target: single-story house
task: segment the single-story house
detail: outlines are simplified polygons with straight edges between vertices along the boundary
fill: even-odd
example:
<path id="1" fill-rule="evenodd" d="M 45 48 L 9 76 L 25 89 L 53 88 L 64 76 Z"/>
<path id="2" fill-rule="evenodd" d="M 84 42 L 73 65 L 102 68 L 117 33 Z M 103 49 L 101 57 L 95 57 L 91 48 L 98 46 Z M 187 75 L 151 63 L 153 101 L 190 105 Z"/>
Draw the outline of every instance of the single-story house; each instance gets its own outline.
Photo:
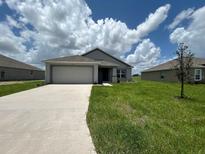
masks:
<path id="1" fill-rule="evenodd" d="M 169 61 L 165 63 L 158 65 L 149 69 L 145 70 L 141 72 L 141 79 L 145 80 L 162 81 L 177 82 L 178 80 L 176 73 L 176 69 L 177 61 L 176 59 Z M 189 82 L 193 82 L 192 83 L 196 82 L 205 83 L 205 59 L 199 58 L 193 58 L 193 63 L 191 71 L 191 78 Z"/>
<path id="2" fill-rule="evenodd" d="M 14 80 L 12 81 L 19 80 L 44 80 L 45 76 L 45 71 L 42 70 L 38 68 L 28 64 L 18 61 L 8 57 L 4 56 L 0 54 L 0 81 L 9 81 Z"/>
<path id="3" fill-rule="evenodd" d="M 112 82 L 127 81 L 131 80 L 131 74 L 132 66 L 113 56 L 107 53 L 100 49 L 97 48 L 81 55 L 77 55 L 57 58 L 53 59 L 49 59 L 44 61 L 46 65 L 46 78 L 45 76 L 46 83 L 93 83 Z"/>

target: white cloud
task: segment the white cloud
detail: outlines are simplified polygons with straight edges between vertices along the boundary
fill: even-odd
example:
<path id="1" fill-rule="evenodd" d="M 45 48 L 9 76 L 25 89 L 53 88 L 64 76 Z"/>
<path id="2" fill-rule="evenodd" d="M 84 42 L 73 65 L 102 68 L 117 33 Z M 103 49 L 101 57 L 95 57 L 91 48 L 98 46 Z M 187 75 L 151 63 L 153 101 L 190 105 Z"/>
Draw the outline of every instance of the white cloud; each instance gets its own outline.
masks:
<path id="1" fill-rule="evenodd" d="M 6 23 L 0 23 L 0 51 L 7 54 L 8 55 L 16 54 L 20 54 L 21 52 L 25 51 L 26 47 L 23 44 L 24 42 L 22 38 L 15 35 L 13 33 L 9 27 Z"/>
<path id="2" fill-rule="evenodd" d="M 170 35 L 170 39 L 172 43 L 178 43 L 183 42 L 187 44 L 190 48 L 191 51 L 198 57 L 204 57 L 205 59 L 205 27 L 205 22 L 204 18 L 205 14 L 205 6 L 194 11 L 190 17 L 190 21 L 187 27 L 177 27 Z"/>
<path id="3" fill-rule="evenodd" d="M 143 70 L 148 68 L 152 67 L 160 62 L 159 60 L 160 56 L 160 51 L 161 51 L 159 47 L 156 47 L 154 43 L 149 40 L 151 39 L 145 39 L 141 42 L 139 43 L 134 52 L 134 53 L 128 55 L 126 59 L 127 62 L 134 66 L 134 72 L 136 72 L 138 73 Z"/>
<path id="4" fill-rule="evenodd" d="M 177 27 L 183 20 L 188 19 L 189 19 L 192 14 L 194 11 L 194 9 L 190 8 L 189 9 L 181 11 L 175 18 L 173 22 L 168 26 L 168 29 L 173 29 Z"/>
<path id="5" fill-rule="evenodd" d="M 16 28 L 22 28 L 21 24 L 19 23 L 10 16 L 7 15 L 6 18 L 7 19 L 7 23 L 11 28 L 15 27 Z"/>
<path id="6" fill-rule="evenodd" d="M 151 13 L 148 17 L 145 22 L 137 26 L 137 33 L 139 38 L 146 36 L 147 34 L 156 29 L 159 25 L 159 23 L 161 23 L 167 18 L 168 14 L 168 12 L 171 6 L 170 4 L 167 4 L 163 6 L 158 8 L 155 12 L 156 13 Z"/>
<path id="7" fill-rule="evenodd" d="M 122 58 L 126 52 L 130 52 L 133 45 L 137 43 L 151 32 L 158 28 L 158 27 L 167 17 L 168 12 L 170 8 L 169 4 L 159 7 L 155 12 L 150 14 L 146 20 L 134 29 L 129 29 L 125 23 L 109 18 L 94 21 L 91 16 L 92 12 L 84 0 L 65 0 L 53 1 L 55 0 L 37 1 L 35 0 L 23 1 L 10 0 L 6 1 L 9 7 L 17 11 L 20 16 L 16 22 L 11 17 L 7 17 L 7 21 L 10 28 L 13 26 L 22 28 L 20 32 L 21 53 L 18 54 L 27 57 L 25 61 L 38 65 L 41 60 L 48 58 L 82 53 L 95 47 L 99 47 L 105 49 L 111 54 Z M 33 29 L 30 29 L 25 26 L 28 24 L 32 25 Z M 25 42 L 33 45 L 31 46 L 24 46 Z"/>

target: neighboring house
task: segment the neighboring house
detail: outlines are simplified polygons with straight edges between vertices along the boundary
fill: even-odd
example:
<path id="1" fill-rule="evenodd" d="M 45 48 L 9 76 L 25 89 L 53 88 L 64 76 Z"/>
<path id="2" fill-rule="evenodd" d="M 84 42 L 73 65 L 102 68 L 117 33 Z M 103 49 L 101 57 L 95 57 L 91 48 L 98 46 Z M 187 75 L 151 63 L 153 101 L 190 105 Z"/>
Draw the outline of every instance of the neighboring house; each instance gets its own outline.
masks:
<path id="1" fill-rule="evenodd" d="M 45 72 L 42 70 L 38 68 L 31 65 L 26 64 L 22 62 L 12 59 L 8 57 L 4 56 L 0 54 L 0 81 L 23 80 L 43 80 L 45 77 Z"/>
<path id="2" fill-rule="evenodd" d="M 159 65 L 141 72 L 141 79 L 146 80 L 163 81 L 177 82 L 178 80 L 176 73 L 176 71 L 175 67 L 177 64 L 177 60 L 175 59 Z M 205 59 L 199 58 L 193 58 L 193 63 L 191 71 L 191 78 L 189 82 L 196 82 L 205 83 Z"/>
<path id="3" fill-rule="evenodd" d="M 100 49 L 97 48 L 82 55 L 80 55 L 70 56 L 52 59 L 46 60 L 44 61 L 46 65 L 46 82 L 49 83 L 95 83 L 110 82 L 127 81 L 131 80 L 131 72 L 132 66 L 116 58 L 105 52 Z"/>

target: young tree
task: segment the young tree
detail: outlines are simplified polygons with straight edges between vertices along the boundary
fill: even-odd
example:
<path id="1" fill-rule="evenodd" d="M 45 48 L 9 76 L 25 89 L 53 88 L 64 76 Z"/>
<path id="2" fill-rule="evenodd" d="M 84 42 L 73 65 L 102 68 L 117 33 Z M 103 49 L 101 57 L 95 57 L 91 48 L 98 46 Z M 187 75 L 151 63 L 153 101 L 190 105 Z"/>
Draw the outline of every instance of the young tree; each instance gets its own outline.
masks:
<path id="1" fill-rule="evenodd" d="M 191 68 L 193 64 L 193 59 L 194 55 L 189 49 L 188 51 L 188 46 L 183 43 L 180 43 L 178 46 L 176 53 L 177 55 L 177 60 L 176 58 L 177 62 L 176 69 L 178 80 L 180 81 L 181 85 L 181 92 L 180 97 L 183 98 L 184 98 L 184 82 L 186 81 L 190 81 L 190 78 Z"/>

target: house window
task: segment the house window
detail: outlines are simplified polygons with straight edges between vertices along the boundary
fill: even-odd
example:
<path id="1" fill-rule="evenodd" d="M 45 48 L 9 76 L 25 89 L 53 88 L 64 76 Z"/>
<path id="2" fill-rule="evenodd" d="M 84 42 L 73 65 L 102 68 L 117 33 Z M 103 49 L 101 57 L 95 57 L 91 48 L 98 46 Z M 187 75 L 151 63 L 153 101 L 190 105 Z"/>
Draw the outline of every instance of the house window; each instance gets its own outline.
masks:
<path id="1" fill-rule="evenodd" d="M 162 81 L 165 77 L 163 73 L 160 73 L 160 77 Z"/>
<path id="2" fill-rule="evenodd" d="M 1 79 L 4 79 L 5 77 L 5 72 L 3 71 L 1 71 Z"/>
<path id="3" fill-rule="evenodd" d="M 201 81 L 202 79 L 202 70 L 200 69 L 195 69 L 195 76 L 194 77 L 195 81 Z"/>
<path id="4" fill-rule="evenodd" d="M 30 75 L 33 75 L 33 70 L 31 70 L 30 73 Z"/>
<path id="5" fill-rule="evenodd" d="M 126 78 L 126 70 L 124 69 L 118 69 L 117 72 L 117 77 L 120 78 Z"/>

